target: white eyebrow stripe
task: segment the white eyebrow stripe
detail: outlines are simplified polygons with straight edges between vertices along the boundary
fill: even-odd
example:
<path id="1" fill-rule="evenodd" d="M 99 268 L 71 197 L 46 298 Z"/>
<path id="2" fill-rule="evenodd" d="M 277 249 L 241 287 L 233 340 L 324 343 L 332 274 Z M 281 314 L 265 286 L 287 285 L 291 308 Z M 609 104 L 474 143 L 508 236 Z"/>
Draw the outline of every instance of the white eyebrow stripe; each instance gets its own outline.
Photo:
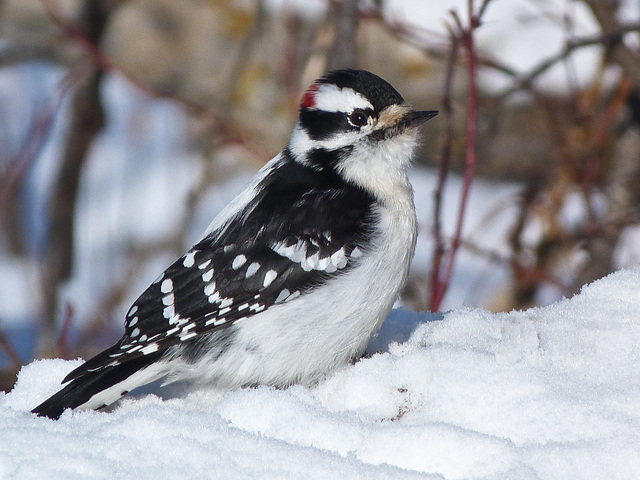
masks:
<path id="1" fill-rule="evenodd" d="M 310 149 L 319 148 L 330 150 L 341 148 L 345 146 L 353 144 L 359 140 L 361 136 L 360 132 L 356 131 L 350 131 L 338 133 L 327 139 L 321 140 L 312 140 L 306 131 L 298 123 L 290 139 L 288 147 L 293 155 L 301 159 L 305 159 Z"/>
<path id="2" fill-rule="evenodd" d="M 348 87 L 340 88 L 333 84 L 319 84 L 314 96 L 315 102 L 314 109 L 330 112 L 338 112 L 349 113 L 356 109 L 373 109 L 373 105 L 363 96 L 352 89 Z"/>

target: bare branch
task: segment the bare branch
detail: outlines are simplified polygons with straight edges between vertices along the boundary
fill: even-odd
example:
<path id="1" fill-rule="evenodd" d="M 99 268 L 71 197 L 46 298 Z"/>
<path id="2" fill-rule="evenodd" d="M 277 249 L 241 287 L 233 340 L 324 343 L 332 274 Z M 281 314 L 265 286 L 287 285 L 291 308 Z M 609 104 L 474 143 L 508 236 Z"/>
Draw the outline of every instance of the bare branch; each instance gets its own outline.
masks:
<path id="1" fill-rule="evenodd" d="M 44 254 L 42 281 L 45 327 L 41 353 L 48 355 L 53 348 L 55 315 L 58 299 L 57 294 L 58 286 L 71 275 L 74 242 L 73 235 L 77 192 L 81 173 L 87 154 L 95 136 L 103 128 L 104 116 L 99 90 L 103 75 L 101 70 L 93 68 L 87 75 L 83 82 L 77 85 L 72 99 L 70 124 L 67 131 L 59 172 L 54 184 L 49 210 L 50 219 L 46 247 Z M 88 0 L 84 5 L 81 13 L 84 29 L 76 27 L 77 31 L 82 31 L 83 36 L 95 44 L 101 38 L 110 11 L 102 9 L 100 0 Z"/>
<path id="2" fill-rule="evenodd" d="M 616 11 L 619 6 L 619 2 L 615 2 L 598 0 L 584 0 L 593 13 L 601 27 L 604 36 L 608 41 L 605 45 L 609 46 L 611 58 L 618 63 L 625 73 L 632 81 L 636 88 L 640 88 L 640 56 L 624 44 L 621 40 L 621 35 L 629 31 L 640 31 L 640 23 L 631 24 L 626 26 L 620 25 L 617 19 Z M 628 29 L 634 26 L 637 28 Z"/>
<path id="3" fill-rule="evenodd" d="M 456 228 L 447 260 L 446 268 L 443 276 L 438 279 L 438 288 L 434 290 L 434 295 L 431 299 L 431 310 L 438 311 L 452 277 L 456 254 L 461 244 L 462 232 L 468 199 L 477 161 L 476 150 L 476 133 L 478 108 L 477 69 L 477 61 L 475 52 L 474 31 L 479 24 L 479 18 L 473 13 L 473 0 L 468 0 L 468 10 L 469 26 L 464 28 L 456 12 L 452 12 L 453 19 L 458 28 L 461 41 L 467 53 L 467 59 L 469 94 L 467 117 L 466 154 L 466 165 L 462 191 L 459 208 Z"/>
<path id="4" fill-rule="evenodd" d="M 445 246 L 442 234 L 441 220 L 442 210 L 442 197 L 444 188 L 450 168 L 450 163 L 454 132 L 452 98 L 453 79 L 458 56 L 459 40 L 450 30 L 450 39 L 451 51 L 447 65 L 447 70 L 441 111 L 443 124 L 442 143 L 439 155 L 438 181 L 434 194 L 434 222 L 432 230 L 435 242 L 431 266 L 431 281 L 430 308 L 434 299 L 442 298 L 444 286 L 441 281 L 441 267 L 445 252 Z"/>
<path id="5" fill-rule="evenodd" d="M 564 47 L 559 53 L 544 60 L 535 67 L 530 70 L 526 75 L 519 77 L 514 85 L 499 96 L 497 100 L 503 100 L 510 96 L 514 93 L 524 89 L 531 89 L 535 80 L 541 75 L 556 64 L 565 59 L 576 50 L 582 48 L 596 45 L 609 46 L 613 43 L 619 42 L 620 38 L 623 34 L 635 31 L 640 31 L 640 22 L 621 26 L 616 30 L 589 37 L 569 40 Z"/>

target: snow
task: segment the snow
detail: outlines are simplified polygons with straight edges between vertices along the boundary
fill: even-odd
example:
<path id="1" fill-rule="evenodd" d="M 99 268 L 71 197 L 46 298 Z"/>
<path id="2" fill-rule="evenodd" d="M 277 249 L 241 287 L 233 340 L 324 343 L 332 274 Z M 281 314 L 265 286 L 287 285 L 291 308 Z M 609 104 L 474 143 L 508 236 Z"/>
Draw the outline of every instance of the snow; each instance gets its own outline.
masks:
<path id="1" fill-rule="evenodd" d="M 386 478 L 403 479 L 582 479 L 587 478 L 632 479 L 640 475 L 640 270 L 621 270 L 583 288 L 580 294 L 549 306 L 498 314 L 475 308 L 459 308 L 440 315 L 395 309 L 370 347 L 371 355 L 336 372 L 314 388 L 292 387 L 283 391 L 264 387 L 225 392 L 215 390 L 175 391 L 164 399 L 151 392 L 123 400 L 112 412 L 67 412 L 57 421 L 36 417 L 28 411 L 58 388 L 58 381 L 80 361 L 42 360 L 23 367 L 13 392 L 0 396 L 0 479 L 161 478 L 352 479 Z"/>

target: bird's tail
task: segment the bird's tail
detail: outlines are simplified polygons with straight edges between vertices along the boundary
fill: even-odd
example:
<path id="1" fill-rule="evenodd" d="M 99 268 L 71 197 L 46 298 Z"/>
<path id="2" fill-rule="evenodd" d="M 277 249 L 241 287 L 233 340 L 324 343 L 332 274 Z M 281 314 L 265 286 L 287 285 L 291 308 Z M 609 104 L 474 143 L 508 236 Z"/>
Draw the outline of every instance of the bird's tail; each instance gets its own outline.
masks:
<path id="1" fill-rule="evenodd" d="M 66 408 L 100 409 L 118 400 L 121 396 L 134 389 L 150 382 L 160 377 L 161 373 L 155 368 L 149 368 L 157 359 L 159 352 L 95 370 L 85 370 L 81 375 L 73 377 L 74 371 L 69 376 L 73 378 L 64 388 L 33 409 L 32 413 L 54 419 L 58 419 Z M 87 364 L 83 364 L 78 368 L 81 369 Z"/>

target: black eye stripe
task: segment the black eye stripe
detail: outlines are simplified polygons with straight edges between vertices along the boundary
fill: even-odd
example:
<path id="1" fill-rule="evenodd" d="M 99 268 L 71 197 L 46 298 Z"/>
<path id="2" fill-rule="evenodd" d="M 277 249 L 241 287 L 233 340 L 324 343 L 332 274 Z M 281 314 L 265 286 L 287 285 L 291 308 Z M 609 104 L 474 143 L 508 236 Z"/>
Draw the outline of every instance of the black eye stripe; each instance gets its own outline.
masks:
<path id="1" fill-rule="evenodd" d="M 343 132 L 352 129 L 351 125 L 348 123 L 346 115 L 341 112 L 329 112 L 318 110 L 301 110 L 299 119 L 301 124 L 309 136 L 313 140 L 325 140 L 329 138 L 337 132 Z"/>
<path id="2" fill-rule="evenodd" d="M 359 128 L 367 124 L 369 117 L 374 117 L 374 111 L 368 108 L 366 109 L 357 109 L 349 114 L 342 112 L 330 112 L 319 110 L 301 110 L 299 118 L 300 123 L 312 140 L 325 140 L 340 132 L 345 132 Z"/>

